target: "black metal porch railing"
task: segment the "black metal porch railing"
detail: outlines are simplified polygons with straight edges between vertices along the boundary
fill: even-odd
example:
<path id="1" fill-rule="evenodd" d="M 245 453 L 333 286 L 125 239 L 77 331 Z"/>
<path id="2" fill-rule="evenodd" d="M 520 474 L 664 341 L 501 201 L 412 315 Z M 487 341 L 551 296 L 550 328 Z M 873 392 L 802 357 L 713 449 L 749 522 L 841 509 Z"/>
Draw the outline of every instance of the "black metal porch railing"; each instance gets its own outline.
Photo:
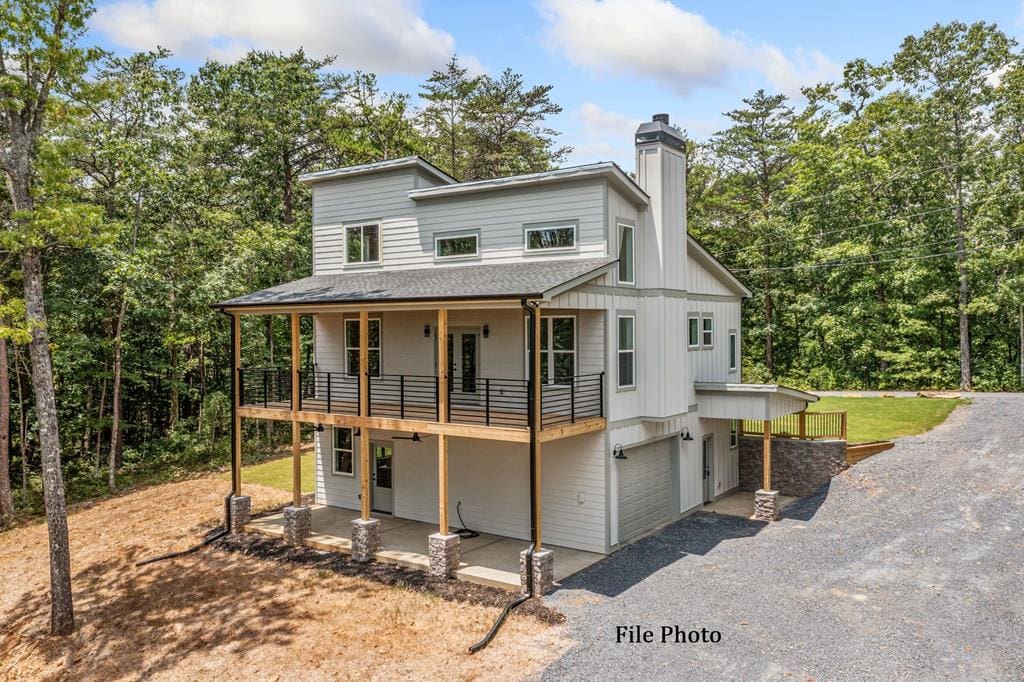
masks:
<path id="1" fill-rule="evenodd" d="M 461 424 L 519 428 L 528 428 L 532 392 L 529 380 L 462 376 L 452 376 L 448 384 L 448 421 Z M 383 374 L 369 377 L 369 416 L 425 421 L 439 421 L 439 380 L 434 376 Z M 573 423 L 590 418 L 604 416 L 604 372 L 573 377 L 563 384 L 547 384 L 542 387 L 541 398 L 542 428 Z M 346 373 L 305 370 L 300 372 L 299 411 L 359 415 L 360 389 L 358 377 Z M 239 370 L 241 405 L 291 410 L 291 371 L 286 368 L 244 368 Z"/>

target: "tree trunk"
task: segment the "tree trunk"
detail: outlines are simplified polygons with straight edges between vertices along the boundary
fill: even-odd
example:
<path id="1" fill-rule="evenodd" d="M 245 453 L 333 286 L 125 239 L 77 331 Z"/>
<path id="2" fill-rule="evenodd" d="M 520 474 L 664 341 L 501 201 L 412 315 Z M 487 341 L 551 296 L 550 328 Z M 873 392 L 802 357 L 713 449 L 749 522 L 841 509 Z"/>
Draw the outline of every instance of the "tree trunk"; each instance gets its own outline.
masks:
<path id="1" fill-rule="evenodd" d="M 116 473 L 122 461 L 121 408 L 122 347 L 122 334 L 123 324 L 127 309 L 127 298 L 123 296 L 115 323 L 113 346 L 112 403 L 111 442 L 108 463 L 108 488 L 110 492 L 116 491 Z"/>
<path id="2" fill-rule="evenodd" d="M 22 264 L 27 322 L 31 330 L 30 353 L 32 364 L 32 376 L 41 449 L 43 488 L 49 539 L 50 559 L 51 633 L 57 635 L 68 635 L 75 629 L 71 583 L 70 558 L 65 492 L 62 473 L 59 433 L 56 409 L 52 366 L 44 301 L 44 292 L 41 253 L 35 248 L 29 248 L 22 253 Z M 24 186 L 23 202 L 15 202 L 15 210 L 31 209 L 27 186 Z"/>
<path id="3" fill-rule="evenodd" d="M 273 368 L 275 360 L 273 329 L 273 318 L 270 314 L 265 317 L 265 331 L 269 357 L 268 367 Z M 273 442 L 275 420 L 265 420 L 266 424 L 267 453 L 272 453 L 274 448 L 274 440 Z"/>
<path id="4" fill-rule="evenodd" d="M 1024 387 L 1024 303 L 1019 305 L 1018 317 L 1019 353 L 1019 374 L 1020 384 Z"/>
<path id="5" fill-rule="evenodd" d="M 8 350 L 6 338 L 0 337 L 0 529 L 5 528 L 14 516 L 13 498 L 11 489 L 10 472 L 10 411 L 11 401 L 10 382 L 8 366 Z"/>
<path id="6" fill-rule="evenodd" d="M 104 365 L 104 377 L 102 381 L 101 386 L 99 405 L 97 415 L 98 426 L 96 430 L 96 437 L 97 439 L 95 453 L 94 469 L 97 476 L 101 473 L 101 459 L 103 430 L 102 423 L 105 411 L 105 407 L 107 386 L 107 379 L 105 375 L 106 365 Z"/>
<path id="7" fill-rule="evenodd" d="M 956 180 L 956 246 L 957 252 L 956 256 L 958 276 L 958 312 L 959 334 L 960 376 L 960 390 L 969 391 L 972 387 L 971 358 L 969 321 L 967 309 L 970 295 L 967 269 L 966 264 L 965 225 L 962 198 L 962 178 L 958 169 Z"/>
<path id="8" fill-rule="evenodd" d="M 24 395 L 22 380 L 22 375 L 17 362 L 20 353 L 16 353 L 15 371 L 16 377 L 19 408 L 19 450 L 21 462 L 21 471 L 22 475 L 21 488 L 22 503 L 27 505 L 28 499 L 28 445 L 27 410 Z"/>

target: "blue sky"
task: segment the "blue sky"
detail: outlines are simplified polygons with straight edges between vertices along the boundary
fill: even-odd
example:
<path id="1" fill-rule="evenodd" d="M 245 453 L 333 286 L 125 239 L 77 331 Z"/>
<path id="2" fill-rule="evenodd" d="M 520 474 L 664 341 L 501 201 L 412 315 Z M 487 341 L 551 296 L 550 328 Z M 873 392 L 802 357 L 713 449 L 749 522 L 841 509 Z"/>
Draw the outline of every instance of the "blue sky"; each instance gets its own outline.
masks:
<path id="1" fill-rule="evenodd" d="M 290 51 L 301 46 L 314 55 L 335 54 L 340 70 L 361 69 L 377 73 L 384 88 L 415 93 L 419 83 L 454 52 L 475 70 L 496 74 L 507 66 L 523 74 L 527 82 L 554 84 L 553 97 L 565 110 L 551 123 L 562 132 L 561 141 L 575 148 L 570 164 L 610 159 L 632 168 L 631 131 L 654 112 L 666 112 L 695 138 L 702 139 L 723 126 L 722 113 L 741 105 L 741 99 L 760 87 L 798 97 L 800 86 L 839 75 L 843 63 L 857 56 L 880 62 L 892 55 L 905 35 L 919 33 L 935 23 L 954 20 L 994 22 L 1019 39 L 1024 37 L 1024 1 L 1008 0 L 906 2 L 873 0 L 854 2 L 737 1 L 691 2 L 660 0 L 534 0 L 530 2 L 434 0 L 100 0 L 91 23 L 91 39 L 119 54 L 162 45 L 175 51 L 175 63 L 191 73 L 205 58 L 233 59 L 251 48 Z"/>

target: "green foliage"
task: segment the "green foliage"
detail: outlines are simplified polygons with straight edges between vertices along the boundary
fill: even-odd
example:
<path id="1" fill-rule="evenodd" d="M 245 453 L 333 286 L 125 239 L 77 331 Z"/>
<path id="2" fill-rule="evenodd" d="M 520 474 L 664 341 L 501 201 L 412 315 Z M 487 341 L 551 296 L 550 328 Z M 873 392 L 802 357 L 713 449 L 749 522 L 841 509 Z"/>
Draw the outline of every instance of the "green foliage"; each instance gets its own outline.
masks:
<path id="1" fill-rule="evenodd" d="M 848 412 L 848 438 L 850 443 L 884 440 L 923 433 L 942 423 L 956 406 L 968 401 L 953 399 L 919 398 L 891 398 L 885 397 L 869 398 L 825 396 L 808 408 L 808 412 L 843 411 Z"/>

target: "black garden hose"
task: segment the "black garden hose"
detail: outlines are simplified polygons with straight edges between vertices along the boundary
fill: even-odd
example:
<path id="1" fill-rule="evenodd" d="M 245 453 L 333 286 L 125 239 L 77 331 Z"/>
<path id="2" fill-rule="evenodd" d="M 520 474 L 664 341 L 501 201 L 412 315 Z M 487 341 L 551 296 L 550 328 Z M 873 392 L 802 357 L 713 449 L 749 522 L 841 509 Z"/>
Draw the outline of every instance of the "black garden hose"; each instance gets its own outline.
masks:
<path id="1" fill-rule="evenodd" d="M 467 539 L 479 537 L 479 532 L 469 529 L 466 525 L 461 515 L 461 500 L 457 502 L 457 515 L 462 527 L 454 530 L 454 533 L 458 535 L 462 538 Z"/>

